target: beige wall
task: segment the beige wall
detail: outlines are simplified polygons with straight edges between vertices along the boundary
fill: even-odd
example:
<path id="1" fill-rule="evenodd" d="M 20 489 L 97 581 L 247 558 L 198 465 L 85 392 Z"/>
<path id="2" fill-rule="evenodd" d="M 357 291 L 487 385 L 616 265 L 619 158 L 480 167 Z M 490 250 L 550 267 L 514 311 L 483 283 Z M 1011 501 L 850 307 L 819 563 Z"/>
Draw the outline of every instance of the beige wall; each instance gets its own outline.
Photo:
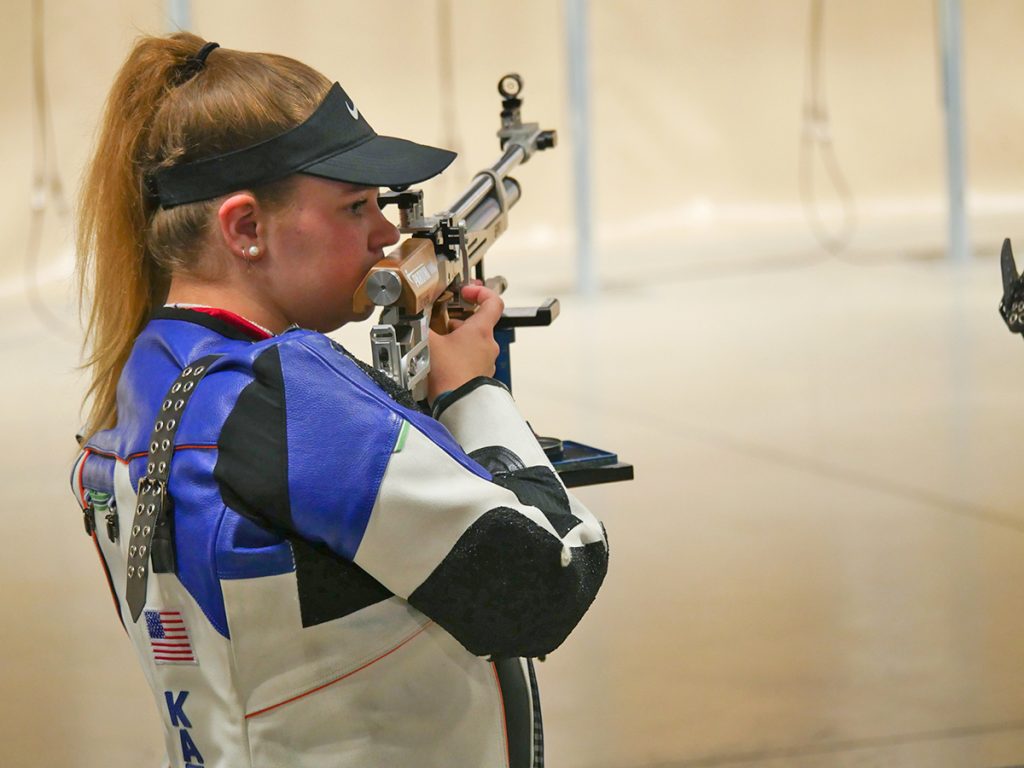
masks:
<path id="1" fill-rule="evenodd" d="M 594 0 L 591 5 L 594 202 L 604 270 L 614 272 L 617 257 L 630 243 L 667 248 L 683 263 L 708 252 L 718 257 L 813 247 L 798 205 L 797 168 L 809 3 L 772 0 L 643 0 Z M 562 254 L 571 246 L 571 171 L 562 3 L 543 0 L 504 3 L 452 0 L 455 124 L 445 126 L 440 99 L 439 1 L 378 3 L 247 0 L 194 0 L 194 30 L 231 47 L 279 51 L 304 59 L 343 82 L 377 129 L 440 144 L 453 141 L 463 155 L 445 179 L 428 186 L 428 200 L 435 209 L 450 201 L 476 168 L 496 158 L 496 78 L 513 69 L 526 77 L 526 117 L 560 129 L 562 146 L 520 172 L 527 191 L 505 248 L 527 251 L 554 246 Z M 918 217 L 907 247 L 940 245 L 944 237 L 944 145 L 935 4 L 929 0 L 826 2 L 824 72 L 836 150 L 857 202 L 860 230 L 854 245 L 870 249 L 886 241 L 887 221 L 904 213 Z M 1015 95 L 1024 71 L 1015 43 L 1024 22 L 1024 5 L 1012 0 L 965 1 L 965 67 L 969 176 L 976 235 L 983 248 L 1021 214 L 1024 107 Z M 74 190 L 109 81 L 136 33 L 162 31 L 163 2 L 101 0 L 83 3 L 48 2 L 45 15 L 47 67 L 60 175 Z M 31 3 L 14 2 L 0 33 L 6 73 L 0 89 L 6 173 L 0 187 L 3 248 L 0 277 L 18 274 L 28 233 L 27 216 L 32 174 Z M 67 225 L 50 213 L 43 260 L 67 251 Z"/>

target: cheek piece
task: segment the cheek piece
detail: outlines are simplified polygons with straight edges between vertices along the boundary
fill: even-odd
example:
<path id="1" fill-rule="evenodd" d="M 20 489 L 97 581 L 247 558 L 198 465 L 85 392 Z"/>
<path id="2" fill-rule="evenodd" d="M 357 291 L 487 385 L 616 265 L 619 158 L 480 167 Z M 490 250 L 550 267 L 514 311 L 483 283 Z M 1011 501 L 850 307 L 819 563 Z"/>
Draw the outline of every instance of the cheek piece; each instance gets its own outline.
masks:
<path id="1" fill-rule="evenodd" d="M 299 172 L 348 183 L 376 187 L 398 187 L 419 183 L 440 173 L 455 159 L 455 153 L 397 138 L 378 135 L 338 83 L 334 83 L 314 112 L 303 123 L 266 140 L 215 156 L 191 158 L 186 154 L 183 162 L 156 170 L 145 177 L 146 193 L 152 202 L 165 209 L 183 204 L 212 199 L 233 192 L 278 180 Z M 201 86 L 202 70 L 192 77 L 188 87 Z M 215 55 L 210 62 L 215 66 L 217 59 Z"/>

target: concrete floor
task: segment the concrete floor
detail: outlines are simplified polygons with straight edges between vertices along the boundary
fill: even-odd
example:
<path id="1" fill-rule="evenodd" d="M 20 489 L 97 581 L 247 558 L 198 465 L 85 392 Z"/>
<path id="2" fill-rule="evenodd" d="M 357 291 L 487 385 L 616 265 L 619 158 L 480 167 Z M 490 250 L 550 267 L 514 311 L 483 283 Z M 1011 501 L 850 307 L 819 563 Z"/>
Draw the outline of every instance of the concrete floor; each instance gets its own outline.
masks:
<path id="1" fill-rule="evenodd" d="M 540 666 L 549 765 L 561 768 L 695 768 L 699 766 L 943 766 L 992 768 L 1024 763 L 1024 498 L 1014 446 L 1023 426 L 1024 347 L 1003 328 L 995 309 L 1000 292 L 997 261 L 987 257 L 958 270 L 941 261 L 826 260 L 727 271 L 659 272 L 657 280 L 614 279 L 598 302 L 563 296 L 563 314 L 551 330 L 522 330 L 514 351 L 516 397 L 537 430 L 614 449 L 637 467 L 635 482 L 584 489 L 579 493 L 609 529 L 612 558 L 608 581 L 590 613 L 563 647 Z M 156 766 L 162 753 L 155 709 L 109 603 L 101 573 L 66 484 L 82 382 L 74 372 L 78 345 L 69 334 L 48 330 L 16 296 L 1 309 L 0 349 L 8 362 L 1 386 L 7 436 L 3 492 L 9 536 L 0 567 L 3 598 L 0 722 L 3 766 Z M 365 353 L 365 327 L 341 334 L 357 353 Z M 520 281 L 524 296 L 548 288 L 538 279 Z"/>

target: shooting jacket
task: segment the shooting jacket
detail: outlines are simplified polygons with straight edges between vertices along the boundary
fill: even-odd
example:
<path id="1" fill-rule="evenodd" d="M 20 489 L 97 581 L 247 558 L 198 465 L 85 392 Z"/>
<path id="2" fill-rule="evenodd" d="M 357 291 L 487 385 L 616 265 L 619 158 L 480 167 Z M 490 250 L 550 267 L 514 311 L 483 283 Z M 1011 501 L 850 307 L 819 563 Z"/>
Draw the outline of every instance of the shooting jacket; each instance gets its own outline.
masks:
<path id="1" fill-rule="evenodd" d="M 505 387 L 490 379 L 478 379 L 441 399 L 436 420 L 414 408 L 322 334 L 297 329 L 263 340 L 236 323 L 190 310 L 165 308 L 142 330 L 119 383 L 117 427 L 94 436 L 76 462 L 72 479 L 108 576 L 114 600 L 161 712 L 170 766 L 282 768 L 357 766 L 529 767 L 542 765 L 540 710 L 530 657 L 548 653 L 563 641 L 591 604 L 607 569 L 607 546 L 601 523 L 564 489 Z M 215 355 L 181 413 L 174 437 L 167 490 L 173 503 L 174 568 L 148 573 L 143 614 L 133 622 L 125 598 L 131 531 L 153 431 L 169 388 L 197 359 Z"/>

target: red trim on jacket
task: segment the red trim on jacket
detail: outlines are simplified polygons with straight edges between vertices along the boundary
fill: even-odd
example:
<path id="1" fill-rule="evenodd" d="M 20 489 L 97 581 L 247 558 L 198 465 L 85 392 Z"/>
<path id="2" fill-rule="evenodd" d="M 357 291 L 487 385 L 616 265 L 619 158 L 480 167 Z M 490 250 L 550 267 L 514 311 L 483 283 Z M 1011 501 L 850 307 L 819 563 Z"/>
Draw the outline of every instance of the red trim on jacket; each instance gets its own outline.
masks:
<path id="1" fill-rule="evenodd" d="M 215 317 L 252 336 L 257 340 L 271 339 L 273 335 L 264 329 L 241 316 L 225 309 L 210 307 L 191 306 L 187 309 Z"/>

